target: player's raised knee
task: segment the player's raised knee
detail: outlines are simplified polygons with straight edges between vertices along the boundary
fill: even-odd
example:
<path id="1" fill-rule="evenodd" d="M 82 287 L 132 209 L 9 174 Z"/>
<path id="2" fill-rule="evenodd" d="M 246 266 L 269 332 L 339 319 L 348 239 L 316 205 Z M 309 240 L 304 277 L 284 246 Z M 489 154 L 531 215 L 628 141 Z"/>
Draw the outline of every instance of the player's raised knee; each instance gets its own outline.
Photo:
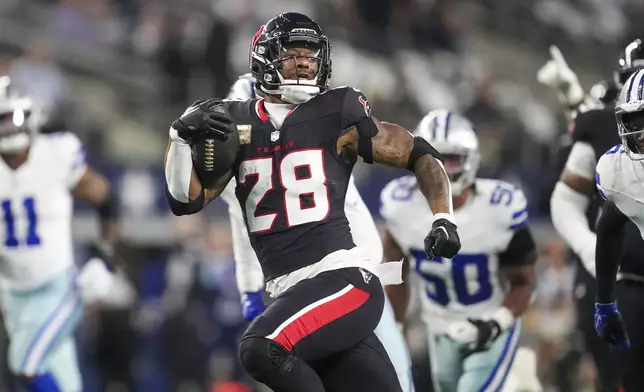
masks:
<path id="1" fill-rule="evenodd" d="M 241 364 L 248 373 L 257 380 L 262 380 L 270 373 L 278 370 L 287 360 L 290 354 L 284 347 L 272 340 L 260 337 L 249 337 L 243 339 L 239 345 L 238 352 Z"/>

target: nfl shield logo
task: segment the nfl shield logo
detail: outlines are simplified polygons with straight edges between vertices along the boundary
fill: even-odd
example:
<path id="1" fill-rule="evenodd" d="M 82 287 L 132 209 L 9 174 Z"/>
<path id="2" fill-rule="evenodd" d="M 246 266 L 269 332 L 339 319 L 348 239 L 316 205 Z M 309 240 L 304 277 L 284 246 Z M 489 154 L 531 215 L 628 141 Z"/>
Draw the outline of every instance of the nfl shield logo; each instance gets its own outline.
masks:
<path id="1" fill-rule="evenodd" d="M 270 136 L 271 142 L 274 142 L 278 140 L 280 136 L 280 132 L 276 130 L 276 131 L 271 132 L 271 134 Z"/>

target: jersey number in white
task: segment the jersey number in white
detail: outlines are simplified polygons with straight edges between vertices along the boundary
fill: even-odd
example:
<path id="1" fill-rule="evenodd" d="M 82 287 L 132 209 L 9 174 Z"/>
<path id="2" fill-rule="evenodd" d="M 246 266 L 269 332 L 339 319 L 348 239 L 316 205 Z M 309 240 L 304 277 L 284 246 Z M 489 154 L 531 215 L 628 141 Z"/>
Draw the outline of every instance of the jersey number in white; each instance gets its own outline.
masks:
<path id="1" fill-rule="evenodd" d="M 284 190 L 284 206 L 286 217 L 286 223 L 288 227 L 325 220 L 330 211 L 330 204 L 326 182 L 322 149 L 314 149 L 290 152 L 281 159 L 278 166 L 278 178 Z M 274 212 L 269 212 L 258 214 L 259 205 L 268 192 L 274 189 L 274 157 L 269 157 L 245 160 L 241 163 L 240 168 L 239 183 L 244 184 L 249 176 L 257 176 L 256 182 L 250 190 L 245 206 L 249 229 L 250 233 L 260 233 L 270 231 L 278 214 Z M 313 201 L 311 205 L 305 206 L 303 201 L 306 196 Z M 308 167 L 307 175 L 301 175 L 299 168 Z"/>
<path id="2" fill-rule="evenodd" d="M 26 214 L 28 225 L 24 244 L 28 246 L 37 246 L 41 244 L 41 240 L 37 233 L 37 219 L 34 198 L 28 197 L 24 199 L 22 204 Z M 4 217 L 5 229 L 5 238 L 4 243 L 6 247 L 11 248 L 18 247 L 21 243 L 18 238 L 16 232 L 14 212 L 12 209 L 12 204 L 11 200 L 3 200 L 1 206 Z"/>
<path id="3" fill-rule="evenodd" d="M 464 305 L 471 305 L 482 302 L 490 298 L 493 293 L 492 285 L 490 281 L 490 273 L 488 265 L 488 257 L 484 254 L 459 254 L 452 259 L 451 277 L 453 282 L 457 301 Z M 437 256 L 432 260 L 428 260 L 424 250 L 412 250 L 411 252 L 416 262 L 415 267 L 417 271 L 432 287 L 427 287 L 426 292 L 429 298 L 443 306 L 447 306 L 451 300 L 448 291 L 447 284 L 443 278 L 424 268 L 429 263 L 443 263 L 443 259 Z M 473 266 L 476 270 L 478 288 L 474 290 L 469 290 L 466 270 L 468 266 Z"/>

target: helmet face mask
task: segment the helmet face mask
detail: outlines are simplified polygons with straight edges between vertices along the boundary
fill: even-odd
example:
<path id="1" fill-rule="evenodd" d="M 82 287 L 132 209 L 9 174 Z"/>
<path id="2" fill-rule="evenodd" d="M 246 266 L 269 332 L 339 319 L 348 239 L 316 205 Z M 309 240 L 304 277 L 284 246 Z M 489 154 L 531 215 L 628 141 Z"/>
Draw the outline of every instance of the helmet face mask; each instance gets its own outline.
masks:
<path id="1" fill-rule="evenodd" d="M 447 173 L 451 183 L 456 183 L 459 181 L 466 171 L 465 168 L 467 164 L 469 154 L 466 152 L 461 153 L 451 153 L 441 154 L 443 158 L 444 167 Z"/>
<path id="2" fill-rule="evenodd" d="M 616 113 L 616 117 L 618 126 L 618 132 L 627 153 L 632 160 L 644 160 L 644 112 L 640 111 L 636 111 L 634 112 L 620 112 Z"/>
<path id="3" fill-rule="evenodd" d="M 328 39 L 317 24 L 304 15 L 295 13 L 287 13 L 278 15 L 261 28 L 255 36 L 251 45 L 250 63 L 252 75 L 255 79 L 260 93 L 278 96 L 284 101 L 296 104 L 302 103 L 327 89 L 331 73 L 331 51 Z"/>
<path id="4" fill-rule="evenodd" d="M 474 184 L 480 164 L 480 154 L 477 137 L 472 125 L 467 119 L 456 114 L 443 110 L 437 110 L 430 113 L 422 119 L 415 131 L 415 135 L 422 137 L 426 140 L 442 155 L 445 169 L 450 180 L 453 196 L 457 197 Z"/>
<path id="5" fill-rule="evenodd" d="M 19 96 L 10 90 L 10 81 L 8 77 L 2 77 L 0 80 L 0 153 L 5 154 L 12 154 L 26 149 L 29 147 L 34 136 L 38 131 L 39 119 L 33 103 L 29 98 Z"/>

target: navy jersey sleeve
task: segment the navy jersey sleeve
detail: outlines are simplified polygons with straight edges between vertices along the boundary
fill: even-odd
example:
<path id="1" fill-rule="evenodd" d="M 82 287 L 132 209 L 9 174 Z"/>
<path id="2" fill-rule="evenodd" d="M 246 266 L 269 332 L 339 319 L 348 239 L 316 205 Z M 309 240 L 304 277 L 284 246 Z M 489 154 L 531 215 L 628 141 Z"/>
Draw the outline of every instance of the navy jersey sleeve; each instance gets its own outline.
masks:
<path id="1" fill-rule="evenodd" d="M 609 107 L 600 109 L 596 109 L 581 113 L 577 116 L 574 123 L 573 138 L 573 142 L 584 142 L 590 144 L 595 150 L 597 161 L 605 151 L 620 142 L 617 132 L 614 110 Z"/>
<path id="2" fill-rule="evenodd" d="M 513 266 L 530 265 L 535 263 L 537 257 L 532 257 L 536 251 L 535 243 L 531 233 L 528 227 L 524 226 L 514 232 L 514 234 L 506 250 L 499 254 L 499 263 L 503 266 Z"/>
<path id="3" fill-rule="evenodd" d="M 371 109 L 368 100 L 362 92 L 356 89 L 349 87 L 343 87 L 346 91 L 343 100 L 341 120 L 341 128 L 346 130 L 351 127 L 355 126 L 358 131 L 359 136 L 358 147 L 358 153 L 366 163 L 373 163 L 371 138 L 375 136 L 379 131 L 371 118 Z"/>
<path id="4" fill-rule="evenodd" d="M 371 117 L 371 109 L 367 99 L 361 91 L 350 87 L 344 87 L 345 91 L 346 91 L 344 96 L 342 110 L 342 127 L 345 129 L 358 124 L 365 119 Z"/>
<path id="5" fill-rule="evenodd" d="M 597 126 L 596 120 L 601 116 L 601 111 L 597 110 L 591 110 L 584 112 L 578 114 L 574 121 L 574 126 L 572 135 L 573 137 L 573 142 L 579 141 L 584 142 L 591 143 L 593 139 L 593 133 Z"/>

